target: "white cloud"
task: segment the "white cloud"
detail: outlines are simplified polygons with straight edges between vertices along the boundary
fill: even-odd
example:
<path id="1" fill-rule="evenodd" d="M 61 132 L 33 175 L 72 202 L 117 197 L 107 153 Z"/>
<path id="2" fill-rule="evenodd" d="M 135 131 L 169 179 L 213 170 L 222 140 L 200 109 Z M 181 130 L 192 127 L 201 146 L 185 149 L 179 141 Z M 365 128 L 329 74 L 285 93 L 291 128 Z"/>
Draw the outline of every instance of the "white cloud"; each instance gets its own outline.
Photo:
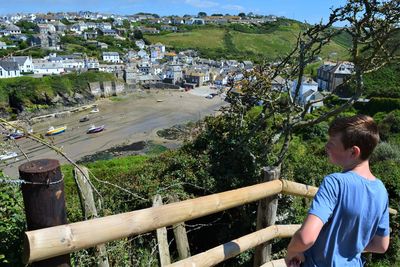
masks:
<path id="1" fill-rule="evenodd" d="M 199 8 L 209 8 L 218 6 L 219 4 L 215 2 L 210 1 L 194 0 L 185 0 L 185 3 L 194 7 Z"/>
<path id="2" fill-rule="evenodd" d="M 223 9 L 235 11 L 243 11 L 246 9 L 242 6 L 238 5 L 226 5 L 222 6 Z"/>

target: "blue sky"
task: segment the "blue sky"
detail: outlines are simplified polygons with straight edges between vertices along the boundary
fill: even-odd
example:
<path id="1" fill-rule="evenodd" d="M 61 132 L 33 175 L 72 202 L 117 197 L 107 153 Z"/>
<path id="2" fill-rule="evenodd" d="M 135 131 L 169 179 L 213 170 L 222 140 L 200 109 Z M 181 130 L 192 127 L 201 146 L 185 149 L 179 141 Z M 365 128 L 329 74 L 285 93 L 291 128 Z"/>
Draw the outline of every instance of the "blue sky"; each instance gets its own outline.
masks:
<path id="1" fill-rule="evenodd" d="M 330 7 L 338 7 L 346 2 L 345 0 L 333 0 L 329 1 L 323 0 L 246 0 L 146 0 L 10 0 L 0 0 L 0 14 L 5 14 L 19 12 L 39 12 L 76 11 L 85 10 L 121 14 L 133 14 L 139 12 L 145 12 L 156 13 L 160 15 L 173 15 L 196 14 L 201 11 L 208 13 L 238 14 L 240 12 L 251 12 L 266 15 L 271 14 L 295 19 L 303 22 L 316 23 L 322 18 L 327 18 L 330 13 Z"/>

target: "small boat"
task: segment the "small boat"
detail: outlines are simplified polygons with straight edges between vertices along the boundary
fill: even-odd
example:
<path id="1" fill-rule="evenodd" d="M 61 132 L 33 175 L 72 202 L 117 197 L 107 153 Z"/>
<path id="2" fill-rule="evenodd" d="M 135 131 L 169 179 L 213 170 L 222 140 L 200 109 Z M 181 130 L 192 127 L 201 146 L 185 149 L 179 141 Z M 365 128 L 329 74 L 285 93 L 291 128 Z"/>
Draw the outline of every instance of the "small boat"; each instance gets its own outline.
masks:
<path id="1" fill-rule="evenodd" d="M 93 125 L 88 129 L 87 134 L 96 133 L 103 131 L 105 128 L 105 126 L 104 125 L 98 126 L 97 127 L 94 125 Z"/>
<path id="2" fill-rule="evenodd" d="M 97 108 L 93 108 L 90 112 L 91 113 L 98 113 L 99 111 L 100 110 L 96 107 Z"/>
<path id="3" fill-rule="evenodd" d="M 17 153 L 15 152 L 9 151 L 11 152 L 5 152 L 5 154 L 0 155 L 0 160 L 4 160 L 17 157 Z"/>
<path id="4" fill-rule="evenodd" d="M 81 118 L 80 117 L 79 122 L 84 122 L 89 121 L 89 116 L 85 116 Z"/>
<path id="5" fill-rule="evenodd" d="M 66 128 L 67 128 L 67 126 L 63 126 L 55 128 L 52 126 L 51 126 L 46 133 L 46 136 L 50 136 L 59 134 L 65 132 Z"/>
<path id="6" fill-rule="evenodd" d="M 24 137 L 24 133 L 22 131 L 18 130 L 16 130 L 16 131 L 8 135 L 8 137 L 11 139 L 15 139 L 13 140 L 18 139 Z"/>
<path id="7" fill-rule="evenodd" d="M 159 99 L 155 100 L 158 102 L 163 102 L 165 100 Z"/>

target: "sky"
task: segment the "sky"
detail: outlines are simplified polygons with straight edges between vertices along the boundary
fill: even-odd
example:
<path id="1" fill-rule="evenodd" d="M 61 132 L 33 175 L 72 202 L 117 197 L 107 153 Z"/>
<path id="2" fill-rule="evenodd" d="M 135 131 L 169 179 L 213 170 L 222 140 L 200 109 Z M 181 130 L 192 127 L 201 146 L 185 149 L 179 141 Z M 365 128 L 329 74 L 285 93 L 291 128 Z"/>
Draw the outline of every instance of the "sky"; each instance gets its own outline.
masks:
<path id="1" fill-rule="evenodd" d="M 185 14 L 194 15 L 200 12 L 205 12 L 209 15 L 215 13 L 230 14 L 235 15 L 241 12 L 247 13 L 251 12 L 263 15 L 272 15 L 283 16 L 303 22 L 316 23 L 323 19 L 327 19 L 330 13 L 330 7 L 338 7 L 344 4 L 346 0 L 240 0 L 137 0 L 10 0 L 0 0 L 0 14 L 19 13 L 40 13 L 70 11 L 88 11 L 110 13 L 125 15 L 134 14 L 140 12 L 156 13 L 160 15 L 179 15 L 181 16 Z"/>

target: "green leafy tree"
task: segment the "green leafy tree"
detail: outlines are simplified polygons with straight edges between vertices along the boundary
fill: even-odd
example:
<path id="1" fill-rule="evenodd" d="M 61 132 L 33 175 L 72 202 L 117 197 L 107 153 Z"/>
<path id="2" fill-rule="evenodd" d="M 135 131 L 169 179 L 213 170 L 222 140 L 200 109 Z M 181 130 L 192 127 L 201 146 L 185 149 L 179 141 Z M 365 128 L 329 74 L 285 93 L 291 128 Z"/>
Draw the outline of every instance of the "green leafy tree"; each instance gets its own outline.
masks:
<path id="1" fill-rule="evenodd" d="M 333 10 L 329 18 L 328 22 L 315 25 L 301 31 L 297 39 L 297 44 L 293 50 L 276 64 L 262 64 L 249 72 L 245 72 L 241 80 L 231 83 L 231 89 L 228 94 L 230 106 L 226 108 L 221 116 L 209 119 L 206 124 L 205 131 L 193 145 L 201 153 L 207 153 L 210 157 L 210 161 L 216 163 L 210 172 L 218 177 L 217 182 L 228 187 L 242 186 L 248 183 L 260 181 L 265 167 L 280 169 L 283 162 L 288 155 L 289 149 L 296 133 L 312 130 L 309 135 L 304 137 L 310 139 L 322 135 L 323 127 L 319 129 L 316 125 L 342 113 L 354 104 L 365 91 L 364 74 L 376 71 L 395 59 L 397 49 L 390 45 L 393 35 L 397 31 L 400 14 L 400 4 L 397 0 L 383 2 L 369 1 L 349 0 L 344 6 Z M 331 93 L 327 93 L 321 100 L 307 102 L 303 104 L 299 102 L 300 89 L 308 65 L 312 64 L 323 47 L 329 44 L 334 37 L 339 36 L 344 33 L 348 34 L 352 37 L 349 50 L 350 60 L 355 64 L 355 70 L 347 84 L 354 93 L 349 100 L 339 105 L 334 105 L 316 110 L 310 115 L 310 108 L 315 104 L 331 98 Z M 279 91 L 272 88 L 272 81 L 280 76 L 289 81 L 297 81 L 292 91 L 287 83 L 287 90 Z M 342 28 L 334 28 L 333 26 L 337 21 L 347 25 Z M 311 160 L 302 172 L 307 176 L 307 169 L 311 168 L 313 164 Z M 321 175 L 320 168 L 316 168 L 316 175 Z M 309 182 L 313 185 L 315 180 Z"/>
<path id="2" fill-rule="evenodd" d="M 202 18 L 200 17 L 206 17 L 207 15 L 207 13 L 205 12 L 199 12 L 198 15 L 198 17 Z"/>
<path id="3" fill-rule="evenodd" d="M 134 30 L 134 38 L 138 40 L 143 39 L 143 35 L 142 31 L 138 30 Z"/>

